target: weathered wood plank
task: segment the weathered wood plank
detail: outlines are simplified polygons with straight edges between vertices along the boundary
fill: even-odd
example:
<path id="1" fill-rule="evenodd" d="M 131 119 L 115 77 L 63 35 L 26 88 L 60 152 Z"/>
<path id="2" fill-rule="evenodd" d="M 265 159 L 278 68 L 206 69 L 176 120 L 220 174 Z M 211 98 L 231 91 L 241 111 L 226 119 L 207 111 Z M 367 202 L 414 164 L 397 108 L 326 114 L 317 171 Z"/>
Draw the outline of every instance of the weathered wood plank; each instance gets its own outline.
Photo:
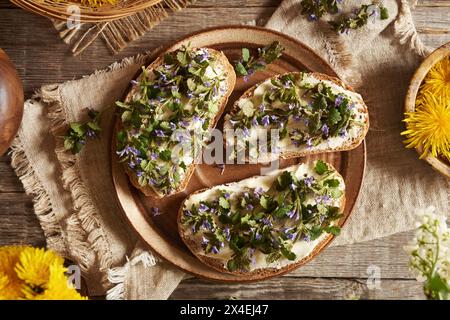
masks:
<path id="1" fill-rule="evenodd" d="M 45 238 L 43 232 L 40 227 L 39 222 L 33 211 L 33 205 L 31 199 L 23 193 L 0 193 L 0 245 L 17 244 L 28 244 L 36 246 L 45 246 Z"/>
<path id="2" fill-rule="evenodd" d="M 195 7 L 186 9 L 175 14 L 139 40 L 133 43 L 117 56 L 112 56 L 101 42 L 97 42 L 80 57 L 73 57 L 68 54 L 68 46 L 62 42 L 48 20 L 20 10 L 3 10 L 0 25 L 2 32 L 0 40 L 0 45 L 8 52 L 15 63 L 24 81 L 26 95 L 29 96 L 40 84 L 64 81 L 75 78 L 106 66 L 114 61 L 160 45 L 165 45 L 185 34 L 204 28 L 224 24 L 242 23 L 250 20 L 269 17 L 275 9 L 274 7 L 265 7 L 235 8 L 223 8 L 216 10 Z M 449 8 L 440 9 L 425 7 L 419 7 L 413 12 L 419 29 L 425 36 L 426 43 L 436 47 L 450 40 L 450 36 L 442 36 L 441 32 L 449 25 Z M 50 60 L 49 56 L 48 47 L 52 48 Z M 436 30 L 438 36 L 429 30 Z M 4 36 L 11 34 L 15 37 Z M 202 19 L 205 15 L 209 19 Z M 33 33 L 33 37 L 28 36 Z M 18 19 L 21 23 L 17 24 Z"/>
<path id="3" fill-rule="evenodd" d="M 370 290 L 367 285 L 365 279 L 309 278 L 283 277 L 256 283 L 248 284 L 231 284 L 213 283 L 202 280 L 194 279 L 183 280 L 169 299 L 228 299 L 232 297 L 243 300 L 252 299 L 280 300 L 317 299 L 352 299 L 356 298 L 363 299 L 425 299 L 422 291 L 421 284 L 413 280 L 381 280 L 379 289 Z"/>
<path id="4" fill-rule="evenodd" d="M 10 192 L 24 192 L 23 188 L 21 184 L 14 171 L 10 165 L 10 160 L 8 156 L 2 156 L 0 159 L 0 193 Z"/>

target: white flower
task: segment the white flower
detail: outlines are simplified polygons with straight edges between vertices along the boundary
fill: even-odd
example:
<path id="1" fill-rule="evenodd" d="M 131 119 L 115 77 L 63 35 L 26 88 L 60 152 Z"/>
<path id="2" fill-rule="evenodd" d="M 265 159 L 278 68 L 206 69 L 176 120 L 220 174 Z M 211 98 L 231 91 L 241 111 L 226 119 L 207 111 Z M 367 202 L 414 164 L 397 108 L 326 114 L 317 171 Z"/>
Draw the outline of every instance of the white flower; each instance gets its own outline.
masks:
<path id="1" fill-rule="evenodd" d="M 435 299 L 446 298 L 442 294 L 443 289 L 448 296 L 450 281 L 450 231 L 446 223 L 447 215 L 436 213 L 436 208 L 431 206 L 416 212 L 419 220 L 417 232 L 411 243 L 404 249 L 410 253 L 410 268 L 415 274 L 418 281 L 425 282 L 425 290 L 428 297 Z M 427 286 L 432 279 L 438 277 L 448 286 L 442 289 L 438 292 L 433 292 L 434 288 Z"/>

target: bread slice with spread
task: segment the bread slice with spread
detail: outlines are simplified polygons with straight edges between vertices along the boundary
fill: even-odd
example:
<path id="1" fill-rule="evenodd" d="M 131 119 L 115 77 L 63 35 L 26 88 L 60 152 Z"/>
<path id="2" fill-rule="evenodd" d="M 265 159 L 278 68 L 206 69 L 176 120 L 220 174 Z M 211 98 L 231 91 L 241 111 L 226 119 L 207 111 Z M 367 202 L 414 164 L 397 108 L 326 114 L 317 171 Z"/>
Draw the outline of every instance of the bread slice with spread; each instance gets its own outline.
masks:
<path id="1" fill-rule="evenodd" d="M 281 170 L 277 170 L 265 176 L 257 176 L 240 181 L 199 191 L 187 197 L 181 205 L 178 216 L 179 233 L 183 241 L 196 257 L 206 264 L 219 271 L 239 275 L 259 275 L 270 276 L 270 274 L 287 271 L 301 264 L 329 242 L 333 236 L 339 234 L 338 222 L 342 215 L 345 203 L 345 186 L 343 178 L 330 164 L 318 160 L 313 162 L 296 165 Z"/>
<path id="2" fill-rule="evenodd" d="M 177 193 L 185 189 L 194 170 L 196 157 L 201 156 L 199 149 L 208 139 L 208 132 L 215 127 L 224 109 L 235 84 L 236 76 L 233 68 L 223 53 L 209 48 L 196 48 L 182 47 L 172 52 L 167 52 L 158 58 L 144 70 L 137 80 L 133 82 L 133 87 L 123 102 L 116 102 L 122 113 L 117 125 L 117 153 L 133 185 L 142 191 L 145 195 L 160 198 Z"/>
<path id="3" fill-rule="evenodd" d="M 293 72 L 274 77 L 250 88 L 236 102 L 231 112 L 225 116 L 224 128 L 228 147 L 233 146 L 234 150 L 230 157 L 236 159 L 238 155 L 248 161 L 255 161 L 262 162 L 275 160 L 279 157 L 284 158 L 290 158 L 327 152 L 343 151 L 356 148 L 364 139 L 369 127 L 369 119 L 368 110 L 361 96 L 348 86 L 338 79 L 319 73 Z M 270 137 L 266 137 L 267 143 L 261 144 L 261 137 L 271 132 Z"/>

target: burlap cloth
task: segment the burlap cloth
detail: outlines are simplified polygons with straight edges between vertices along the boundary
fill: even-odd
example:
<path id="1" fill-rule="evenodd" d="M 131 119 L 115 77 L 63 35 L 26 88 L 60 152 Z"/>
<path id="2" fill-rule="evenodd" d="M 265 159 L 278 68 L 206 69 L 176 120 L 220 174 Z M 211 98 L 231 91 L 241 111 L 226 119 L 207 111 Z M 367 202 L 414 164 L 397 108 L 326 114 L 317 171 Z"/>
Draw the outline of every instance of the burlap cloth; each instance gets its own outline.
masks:
<path id="1" fill-rule="evenodd" d="M 111 178 L 109 146 L 112 132 L 112 112 L 106 112 L 102 119 L 102 135 L 100 139 L 90 141 L 77 157 L 63 151 L 59 135 L 68 122 L 84 120 L 86 116 L 83 109 L 89 106 L 101 111 L 121 97 L 133 76 L 148 58 L 146 54 L 124 60 L 84 78 L 60 84 L 46 85 L 31 99 L 26 102 L 23 123 L 12 150 L 12 164 L 23 183 L 26 191 L 34 197 L 35 210 L 47 238 L 48 246 L 81 265 L 91 295 L 108 293 L 108 299 L 166 299 L 184 277 L 183 273 L 156 259 L 136 238 L 125 222 L 116 202 Z M 285 0 L 266 26 L 284 32 L 308 44 L 331 63 L 342 77 L 359 88 L 370 108 L 371 128 L 367 138 L 368 160 L 364 183 L 357 206 L 341 235 L 332 245 L 342 245 L 386 236 L 414 228 L 414 210 L 431 204 L 448 213 L 448 181 L 434 171 L 425 163 L 419 160 L 415 152 L 404 148 L 400 134 L 402 130 L 402 107 L 409 80 L 426 51 L 417 37 L 407 1 L 385 1 L 390 13 L 390 18 L 344 36 L 331 32 L 325 23 L 311 23 L 299 14 L 299 0 Z M 361 1 L 346 1 L 348 10 Z"/>

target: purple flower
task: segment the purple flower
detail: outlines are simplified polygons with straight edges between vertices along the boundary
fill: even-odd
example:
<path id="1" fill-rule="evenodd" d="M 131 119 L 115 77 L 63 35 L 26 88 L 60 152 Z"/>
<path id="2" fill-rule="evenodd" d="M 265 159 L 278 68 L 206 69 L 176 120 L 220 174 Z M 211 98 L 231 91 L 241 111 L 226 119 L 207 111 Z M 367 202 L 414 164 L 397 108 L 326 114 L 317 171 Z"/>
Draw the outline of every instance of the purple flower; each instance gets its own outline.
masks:
<path id="1" fill-rule="evenodd" d="M 127 145 L 123 150 L 115 152 L 121 157 L 124 157 L 126 155 L 133 155 L 138 156 L 140 155 L 140 151 L 135 148 L 131 146 Z"/>
<path id="2" fill-rule="evenodd" d="M 199 207 L 199 212 L 205 212 L 210 209 L 209 208 L 209 207 L 202 203 L 201 203 Z"/>
<path id="3" fill-rule="evenodd" d="M 179 125 L 185 128 L 189 126 L 189 122 L 185 120 L 183 120 L 179 122 Z"/>
<path id="4" fill-rule="evenodd" d="M 193 117 L 193 121 L 194 123 L 199 122 L 203 124 L 205 120 L 196 115 Z"/>
<path id="5" fill-rule="evenodd" d="M 326 136 L 330 135 L 329 134 L 329 126 L 328 128 L 327 124 L 324 124 L 321 129 L 322 133 Z"/>
<path id="6" fill-rule="evenodd" d="M 211 250 L 214 254 L 218 254 L 219 252 L 218 248 L 215 246 L 214 245 L 211 249 Z"/>
<path id="7" fill-rule="evenodd" d="M 209 58 L 209 53 L 205 51 L 201 51 L 200 54 L 197 55 L 196 58 L 199 63 L 201 63 L 205 61 Z"/>
<path id="8" fill-rule="evenodd" d="M 307 187 L 311 187 L 315 180 L 313 176 L 311 176 L 306 178 L 305 177 L 304 182 Z"/>
<path id="9" fill-rule="evenodd" d="M 257 232 L 255 234 L 255 238 L 257 241 L 261 240 L 262 236 L 262 235 Z"/>
<path id="10" fill-rule="evenodd" d="M 94 132 L 92 129 L 87 129 L 86 134 L 88 138 L 95 138 L 96 136 L 95 130 Z"/>
<path id="11" fill-rule="evenodd" d="M 323 195 L 321 196 L 320 196 L 316 198 L 316 202 L 319 203 L 327 204 L 331 201 L 331 197 L 328 195 Z"/>
<path id="12" fill-rule="evenodd" d="M 251 211 L 252 209 L 253 211 L 254 207 L 252 204 L 247 204 L 246 207 L 246 209 Z"/>
<path id="13" fill-rule="evenodd" d="M 254 192 L 255 196 L 258 198 L 262 197 L 261 196 L 264 192 L 264 190 L 260 187 L 259 187 L 255 189 Z"/>
<path id="14" fill-rule="evenodd" d="M 251 135 L 249 129 L 246 127 L 244 127 L 243 130 L 244 137 L 250 137 Z"/>
<path id="15" fill-rule="evenodd" d="M 306 235 L 304 235 L 302 239 L 303 240 L 307 242 L 310 242 L 311 241 L 310 236 Z"/>
<path id="16" fill-rule="evenodd" d="M 130 82 L 133 86 L 138 85 L 138 82 L 135 80 L 131 80 Z"/>
<path id="17" fill-rule="evenodd" d="M 264 116 L 261 120 L 261 123 L 266 127 L 270 124 L 270 120 L 268 115 Z"/>
<path id="18" fill-rule="evenodd" d="M 264 225 L 267 225 L 271 227 L 272 225 L 272 224 L 268 218 L 264 218 L 262 221 Z"/>
<path id="19" fill-rule="evenodd" d="M 166 136 L 163 130 L 158 129 L 154 131 L 156 132 L 155 133 L 157 137 L 164 137 Z"/>
<path id="20" fill-rule="evenodd" d="M 302 117 L 301 116 L 296 114 L 296 115 L 293 116 L 293 120 L 296 122 L 298 122 L 302 120 Z"/>
<path id="21" fill-rule="evenodd" d="M 152 216 L 156 217 L 157 216 L 161 215 L 163 213 L 158 209 L 160 208 L 155 207 L 151 207 L 151 212 Z"/>
<path id="22" fill-rule="evenodd" d="M 169 126 L 171 130 L 175 130 L 177 127 L 175 123 L 171 122 L 169 122 Z"/>
<path id="23" fill-rule="evenodd" d="M 191 211 L 189 210 L 184 210 L 184 215 L 188 217 L 192 217 L 193 215 Z"/>
<path id="24" fill-rule="evenodd" d="M 211 82 L 210 81 L 206 81 L 205 80 L 204 85 L 209 88 L 211 86 Z"/>
<path id="25" fill-rule="evenodd" d="M 154 152 L 150 154 L 150 159 L 152 160 L 156 160 L 158 158 L 158 154 Z"/>
<path id="26" fill-rule="evenodd" d="M 290 240 L 294 239 L 297 233 L 287 233 L 286 236 L 286 238 Z"/>
<path id="27" fill-rule="evenodd" d="M 259 125 L 256 116 L 254 119 L 253 117 L 252 124 L 254 126 L 258 126 Z"/>
<path id="28" fill-rule="evenodd" d="M 316 15 L 315 14 L 311 14 L 308 16 L 308 20 L 311 21 L 317 21 L 318 19 Z"/>
<path id="29" fill-rule="evenodd" d="M 335 106 L 338 107 L 341 105 L 344 99 L 345 98 L 341 95 L 337 95 L 335 99 Z"/>
<path id="30" fill-rule="evenodd" d="M 347 130 L 345 129 L 341 129 L 339 133 L 339 136 L 343 138 L 347 136 Z"/>
<path id="31" fill-rule="evenodd" d="M 137 177 L 139 177 L 143 176 L 143 171 L 142 170 L 138 170 L 136 173 Z"/>
<path id="32" fill-rule="evenodd" d="M 230 233 L 230 229 L 229 227 L 225 227 L 223 231 L 224 231 L 224 234 L 227 241 L 230 241 L 231 236 Z"/>
<path id="33" fill-rule="evenodd" d="M 289 189 L 293 191 L 297 188 L 295 184 L 293 183 L 292 182 L 289 186 Z"/>
<path id="34" fill-rule="evenodd" d="M 258 107 L 258 109 L 260 112 L 264 112 L 265 110 L 265 105 L 264 104 L 260 104 Z"/>
<path id="35" fill-rule="evenodd" d="M 210 222 L 208 220 L 204 220 L 202 224 L 202 227 L 207 230 L 211 230 L 212 226 Z"/>
<path id="36" fill-rule="evenodd" d="M 295 210 L 292 210 L 288 212 L 287 215 L 291 220 L 294 216 L 295 216 L 296 212 Z"/>
<path id="37" fill-rule="evenodd" d="M 202 236 L 202 240 L 201 243 L 203 246 L 207 246 L 210 241 L 206 237 Z"/>
<path id="38" fill-rule="evenodd" d="M 230 195 L 227 191 L 224 195 L 225 200 L 226 199 L 229 199 L 230 197 Z"/>
<path id="39" fill-rule="evenodd" d="M 310 139 L 307 139 L 306 144 L 308 148 L 311 148 L 313 146 L 312 142 L 312 138 L 308 138 Z"/>

